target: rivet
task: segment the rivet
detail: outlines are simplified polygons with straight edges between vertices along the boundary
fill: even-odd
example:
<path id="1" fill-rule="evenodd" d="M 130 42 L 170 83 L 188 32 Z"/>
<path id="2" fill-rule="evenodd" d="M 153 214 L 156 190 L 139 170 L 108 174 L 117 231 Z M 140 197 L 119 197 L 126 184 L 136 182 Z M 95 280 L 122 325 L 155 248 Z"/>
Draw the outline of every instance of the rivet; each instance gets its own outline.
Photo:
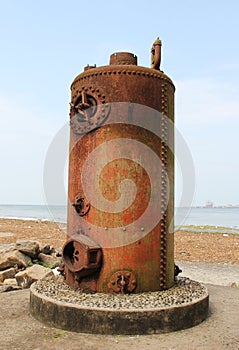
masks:
<path id="1" fill-rule="evenodd" d="M 124 231 L 126 231 L 126 228 L 124 227 L 121 229 Z"/>
<path id="2" fill-rule="evenodd" d="M 106 232 L 108 229 L 108 227 L 103 228 L 105 229 Z"/>
<path id="3" fill-rule="evenodd" d="M 141 227 L 141 231 L 144 231 L 144 227 Z"/>

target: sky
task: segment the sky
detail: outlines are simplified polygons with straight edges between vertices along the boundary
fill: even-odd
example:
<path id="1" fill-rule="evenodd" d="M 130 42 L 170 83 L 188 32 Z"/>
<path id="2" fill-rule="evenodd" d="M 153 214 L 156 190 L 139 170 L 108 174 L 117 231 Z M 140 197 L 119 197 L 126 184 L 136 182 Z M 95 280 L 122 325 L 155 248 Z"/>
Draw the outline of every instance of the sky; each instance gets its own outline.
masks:
<path id="1" fill-rule="evenodd" d="M 150 67 L 150 49 L 154 40 L 159 36 L 163 43 L 161 68 L 173 80 L 176 87 L 175 98 L 175 119 L 177 128 L 187 144 L 192 156 L 196 175 L 196 181 L 193 205 L 202 205 L 210 199 L 216 204 L 239 204 L 238 182 L 239 176 L 239 163 L 237 158 L 239 146 L 239 49 L 238 45 L 239 29 L 238 22 L 239 4 L 238 0 L 219 1 L 160 0 L 142 1 L 92 1 L 57 0 L 45 1 L 16 0 L 0 1 L 0 43 L 1 47 L 0 64 L 0 158 L 1 170 L 0 193 L 0 204 L 44 204 L 43 171 L 47 152 L 57 132 L 69 121 L 70 85 L 76 75 L 80 74 L 86 64 L 108 65 L 110 53 L 120 51 L 128 51 L 138 55 L 138 65 Z M 180 196 L 181 186 L 180 169 L 177 169 L 176 182 L 176 194 Z M 184 187 L 188 183 L 184 178 Z"/>

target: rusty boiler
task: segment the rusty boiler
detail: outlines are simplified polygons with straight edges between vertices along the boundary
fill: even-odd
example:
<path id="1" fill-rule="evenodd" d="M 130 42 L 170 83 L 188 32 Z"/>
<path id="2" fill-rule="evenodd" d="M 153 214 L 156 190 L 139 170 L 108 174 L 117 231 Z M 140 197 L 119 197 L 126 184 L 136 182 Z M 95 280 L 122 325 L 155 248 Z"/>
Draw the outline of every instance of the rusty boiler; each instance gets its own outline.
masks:
<path id="1" fill-rule="evenodd" d="M 137 66 L 137 58 L 134 54 L 126 52 L 113 53 L 110 57 L 110 64 L 102 67 L 86 66 L 83 72 L 76 77 L 71 86 L 70 119 L 70 138 L 67 239 L 63 248 L 64 273 L 67 284 L 89 292 L 118 293 L 138 293 L 168 289 L 174 285 L 174 251 L 173 232 L 174 202 L 174 158 L 173 154 L 174 86 L 170 78 L 160 70 L 161 50 L 161 42 L 158 38 L 151 48 L 151 68 Z M 154 119 L 153 127 L 147 125 L 152 115 Z M 148 218 L 143 219 L 145 212 Z M 154 127 L 160 131 L 154 132 Z"/>

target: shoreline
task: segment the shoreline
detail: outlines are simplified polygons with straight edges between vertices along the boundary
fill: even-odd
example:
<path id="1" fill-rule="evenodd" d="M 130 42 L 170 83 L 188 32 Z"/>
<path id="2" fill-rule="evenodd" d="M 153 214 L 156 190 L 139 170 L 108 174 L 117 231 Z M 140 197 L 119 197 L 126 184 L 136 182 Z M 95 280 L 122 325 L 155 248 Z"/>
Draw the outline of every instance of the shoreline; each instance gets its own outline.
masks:
<path id="1" fill-rule="evenodd" d="M 175 260 L 202 263 L 211 263 L 234 264 L 239 265 L 239 234 L 231 233 L 228 227 L 226 234 L 223 230 L 216 232 L 193 232 L 182 230 L 175 231 L 174 237 L 175 245 L 174 243 Z M 34 220 L 0 218 L 0 244 L 9 244 L 14 243 L 19 239 L 35 240 L 44 243 L 49 244 L 56 248 L 62 247 L 66 240 L 66 223 L 62 223 L 40 219 Z"/>

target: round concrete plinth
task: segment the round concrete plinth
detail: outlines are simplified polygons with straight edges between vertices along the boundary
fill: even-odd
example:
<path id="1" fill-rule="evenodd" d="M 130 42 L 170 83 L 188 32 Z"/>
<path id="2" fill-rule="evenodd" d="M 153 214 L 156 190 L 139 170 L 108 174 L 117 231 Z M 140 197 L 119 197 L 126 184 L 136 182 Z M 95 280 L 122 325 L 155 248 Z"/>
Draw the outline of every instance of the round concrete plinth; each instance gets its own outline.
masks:
<path id="1" fill-rule="evenodd" d="M 88 294 L 89 300 L 93 296 L 94 301 L 92 306 L 87 306 L 87 294 L 79 292 L 78 290 L 71 289 L 62 281 L 61 295 L 66 294 L 60 297 L 51 295 L 57 294 L 55 289 L 57 284 L 59 285 L 59 280 L 54 285 L 54 279 L 49 277 L 44 281 L 47 285 L 46 291 L 41 291 L 44 282 L 40 281 L 33 284 L 30 291 L 30 310 L 32 315 L 37 319 L 51 326 L 71 331 L 87 333 L 110 334 L 154 334 L 170 332 L 191 327 L 196 325 L 203 321 L 208 315 L 209 303 L 209 296 L 206 288 L 198 283 L 187 279 L 184 292 L 182 283 L 177 291 L 177 285 L 173 287 L 173 293 L 177 298 L 173 297 L 173 304 L 169 306 L 165 306 L 155 307 L 155 300 L 158 300 L 158 305 L 162 305 L 160 298 L 160 292 L 164 300 L 167 293 L 170 297 L 170 291 L 144 293 L 135 295 L 130 295 L 129 298 L 136 296 L 136 299 L 142 298 L 142 306 L 135 309 L 125 296 L 117 295 L 109 295 L 110 299 L 111 307 L 97 307 L 93 305 L 102 305 L 102 302 L 96 303 L 97 297 L 100 299 L 106 295 L 98 294 Z M 183 298 L 189 285 L 194 283 L 194 295 L 191 301 L 185 301 Z M 199 296 L 195 298 L 195 285 L 200 289 Z M 154 299 L 152 309 L 149 301 Z M 147 304 L 143 301 L 147 297 Z M 71 302 L 63 301 L 65 300 L 71 300 Z"/>

